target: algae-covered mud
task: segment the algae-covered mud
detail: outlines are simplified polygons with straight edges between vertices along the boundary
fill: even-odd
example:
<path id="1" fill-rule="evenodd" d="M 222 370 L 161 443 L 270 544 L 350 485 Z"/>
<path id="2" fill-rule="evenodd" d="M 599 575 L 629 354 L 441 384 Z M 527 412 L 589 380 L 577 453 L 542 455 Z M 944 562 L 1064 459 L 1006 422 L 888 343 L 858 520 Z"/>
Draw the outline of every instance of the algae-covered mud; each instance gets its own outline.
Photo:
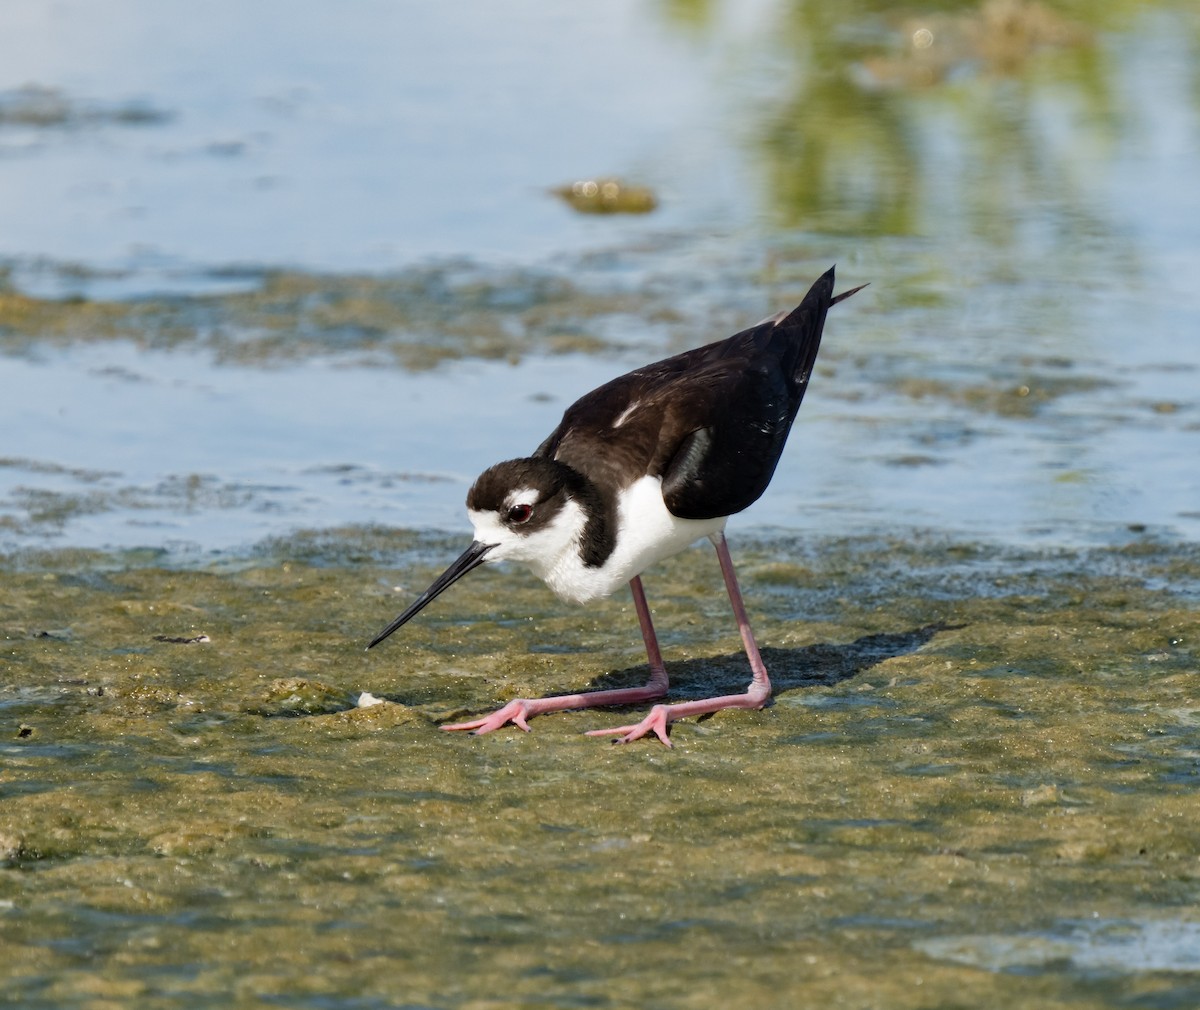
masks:
<path id="1" fill-rule="evenodd" d="M 1010 553 L 936 539 L 914 542 L 760 540 L 734 544 L 778 694 L 772 707 L 674 724 L 671 752 L 653 742 L 620 747 L 582 735 L 627 713 L 569 712 L 482 737 L 441 733 L 436 725 L 516 696 L 628 683 L 646 675 L 630 601 L 618 598 L 586 611 L 564 608 L 526 574 L 493 570 L 470 577 L 384 648 L 365 655 L 360 646 L 454 545 L 434 538 L 406 542 L 377 531 L 345 531 L 283 542 L 241 566 L 179 569 L 93 555 L 8 558 L 1 618 L 5 666 L 0 688 L 0 914 L 5 1002 L 22 1006 L 715 1006 L 1194 1006 L 1200 997 L 1200 834 L 1196 830 L 1200 554 L 1147 540 L 1095 551 Z M 711 551 L 694 549 L 646 578 L 678 699 L 742 685 L 748 674 L 716 583 Z"/>

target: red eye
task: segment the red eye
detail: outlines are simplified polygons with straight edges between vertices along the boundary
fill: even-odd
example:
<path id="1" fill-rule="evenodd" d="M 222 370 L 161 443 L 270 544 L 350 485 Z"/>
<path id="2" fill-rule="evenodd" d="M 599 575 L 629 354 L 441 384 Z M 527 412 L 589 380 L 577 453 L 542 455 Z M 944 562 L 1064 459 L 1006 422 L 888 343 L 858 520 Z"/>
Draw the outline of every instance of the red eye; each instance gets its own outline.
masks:
<path id="1" fill-rule="evenodd" d="M 531 517 L 533 513 L 533 506 L 526 504 L 518 504 L 511 507 L 508 511 L 507 517 L 509 522 L 515 524 L 522 524 L 528 521 Z"/>

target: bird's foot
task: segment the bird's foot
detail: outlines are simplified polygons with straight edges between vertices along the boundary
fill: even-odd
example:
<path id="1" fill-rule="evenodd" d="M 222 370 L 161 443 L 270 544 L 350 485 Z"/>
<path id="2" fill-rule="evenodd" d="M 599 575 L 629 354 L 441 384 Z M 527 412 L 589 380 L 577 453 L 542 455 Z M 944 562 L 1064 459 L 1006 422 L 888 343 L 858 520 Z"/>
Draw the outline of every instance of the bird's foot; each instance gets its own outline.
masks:
<path id="1" fill-rule="evenodd" d="M 672 720 L 670 705 L 655 705 L 650 712 L 640 723 L 615 728 L 587 731 L 586 736 L 603 736 L 610 735 L 619 737 L 613 743 L 629 743 L 642 738 L 651 732 L 668 748 L 673 747 L 667 732 L 667 727 Z"/>
<path id="2" fill-rule="evenodd" d="M 655 705 L 647 716 L 639 724 L 609 729 L 589 731 L 588 736 L 614 735 L 618 737 L 616 743 L 627 743 L 643 738 L 652 732 L 666 747 L 672 747 L 667 732 L 668 725 L 672 722 L 686 717 L 706 715 L 729 708 L 750 709 L 762 709 L 770 697 L 770 686 L 764 673 L 762 678 L 753 680 L 745 693 L 680 703 Z"/>
<path id="3" fill-rule="evenodd" d="M 511 723 L 525 732 L 531 731 L 527 720 L 537 715 L 598 706 L 638 704 L 663 696 L 667 689 L 665 671 L 660 671 L 662 676 L 655 676 L 643 687 L 610 690 L 532 699 L 515 699 L 487 717 L 440 727 L 445 731 L 466 730 L 478 734 L 488 733 Z"/>
<path id="4" fill-rule="evenodd" d="M 511 723 L 525 732 L 531 731 L 526 718 L 534 714 L 534 703 L 525 699 L 515 699 L 486 717 L 470 721 L 439 727 L 445 731 L 469 731 L 477 735 L 491 732 Z"/>

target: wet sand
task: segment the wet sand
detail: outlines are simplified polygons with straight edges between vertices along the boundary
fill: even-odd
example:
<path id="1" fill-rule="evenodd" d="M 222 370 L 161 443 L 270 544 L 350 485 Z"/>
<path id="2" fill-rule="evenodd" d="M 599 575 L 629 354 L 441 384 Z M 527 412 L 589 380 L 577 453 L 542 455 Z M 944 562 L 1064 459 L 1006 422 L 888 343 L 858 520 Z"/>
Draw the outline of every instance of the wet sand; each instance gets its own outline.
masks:
<path id="1" fill-rule="evenodd" d="M 487 1007 L 530 1006 L 1193 1006 L 1199 995 L 1200 838 L 1195 828 L 1200 556 L 1194 547 L 1131 535 L 1125 545 L 1085 551 L 1015 552 L 929 537 L 911 542 L 734 538 L 733 546 L 777 694 L 772 707 L 674 724 L 671 751 L 652 741 L 621 747 L 581 735 L 628 714 L 593 710 L 538 718 L 530 735 L 511 729 L 482 737 L 441 733 L 436 725 L 517 697 L 631 683 L 646 675 L 631 603 L 619 597 L 583 611 L 562 605 L 526 573 L 491 571 L 468 578 L 386 646 L 365 654 L 361 645 L 453 554 L 453 541 L 356 529 L 273 542 L 255 557 L 206 567 L 162 568 L 137 557 L 74 552 L 11 556 L 4 575 L 0 883 L 5 998 L 26 1007 L 222 1005 Z M 696 548 L 646 577 L 677 699 L 740 686 L 747 675 L 709 551 Z M 363 690 L 384 703 L 354 707 Z"/>

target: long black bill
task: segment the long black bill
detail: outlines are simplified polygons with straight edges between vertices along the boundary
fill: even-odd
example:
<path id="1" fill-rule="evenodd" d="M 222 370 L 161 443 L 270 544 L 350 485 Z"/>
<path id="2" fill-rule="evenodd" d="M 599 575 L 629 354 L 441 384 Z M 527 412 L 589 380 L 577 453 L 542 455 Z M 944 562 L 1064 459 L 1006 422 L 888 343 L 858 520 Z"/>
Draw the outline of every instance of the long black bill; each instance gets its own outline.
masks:
<path id="1" fill-rule="evenodd" d="M 484 562 L 486 554 L 497 545 L 474 541 L 470 546 L 446 571 L 441 574 L 419 598 L 392 622 L 367 645 L 367 649 L 374 647 L 406 623 L 429 603 L 463 576 Z"/>

